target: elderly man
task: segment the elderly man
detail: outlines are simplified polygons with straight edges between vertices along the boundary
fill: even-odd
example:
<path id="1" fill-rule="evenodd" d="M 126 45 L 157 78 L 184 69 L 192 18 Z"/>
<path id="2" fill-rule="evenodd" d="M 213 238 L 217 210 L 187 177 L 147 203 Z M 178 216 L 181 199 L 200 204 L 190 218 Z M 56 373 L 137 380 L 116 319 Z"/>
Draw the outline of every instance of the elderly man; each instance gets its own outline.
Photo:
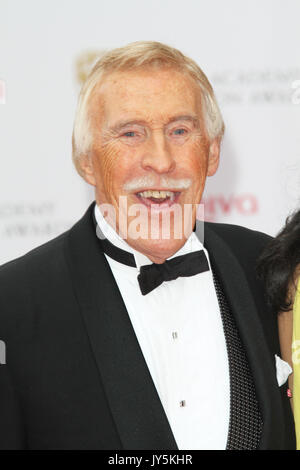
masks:
<path id="1" fill-rule="evenodd" d="M 0 365 L 0 448 L 57 449 L 275 449 L 295 448 L 293 421 L 285 383 L 280 387 L 276 377 L 275 355 L 280 356 L 276 319 L 265 306 L 262 288 L 255 276 L 255 260 L 268 240 L 268 236 L 239 227 L 207 223 L 195 222 L 207 176 L 216 173 L 224 125 L 211 85 L 196 63 L 177 50 L 156 42 L 138 42 L 106 53 L 96 64 L 81 91 L 73 132 L 73 160 L 80 175 L 95 188 L 95 200 L 81 220 L 67 232 L 0 269 L 0 337 L 6 346 L 6 364 Z"/>

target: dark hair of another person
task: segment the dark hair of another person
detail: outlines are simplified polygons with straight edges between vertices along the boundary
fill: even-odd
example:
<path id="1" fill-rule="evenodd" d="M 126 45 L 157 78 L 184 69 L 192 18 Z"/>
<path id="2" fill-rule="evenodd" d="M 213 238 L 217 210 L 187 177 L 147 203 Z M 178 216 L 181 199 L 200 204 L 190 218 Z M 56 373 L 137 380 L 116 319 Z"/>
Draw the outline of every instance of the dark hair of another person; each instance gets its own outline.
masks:
<path id="1" fill-rule="evenodd" d="M 300 265 L 300 210 L 288 217 L 284 227 L 279 233 L 267 246 L 258 260 L 258 272 L 259 276 L 265 283 L 268 300 L 272 307 L 276 312 L 283 311 L 289 311 L 292 307 L 292 299 L 289 299 L 288 292 L 289 286 L 294 280 L 294 276 L 297 266 Z"/>

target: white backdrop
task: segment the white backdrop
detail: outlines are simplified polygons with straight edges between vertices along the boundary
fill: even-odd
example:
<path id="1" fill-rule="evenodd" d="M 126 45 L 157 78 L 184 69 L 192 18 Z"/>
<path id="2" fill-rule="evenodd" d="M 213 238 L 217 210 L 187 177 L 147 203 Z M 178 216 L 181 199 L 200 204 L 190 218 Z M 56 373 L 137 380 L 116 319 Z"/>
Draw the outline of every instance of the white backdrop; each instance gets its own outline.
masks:
<path id="1" fill-rule="evenodd" d="M 216 92 L 226 124 L 221 163 L 217 175 L 209 179 L 204 196 L 206 216 L 210 220 L 235 223 L 274 234 L 278 231 L 290 211 L 300 205 L 300 0 L 153 0 L 147 2 L 140 0 L 0 0 L 0 264 L 16 257 L 67 229 L 81 216 L 93 198 L 93 191 L 76 173 L 71 161 L 71 134 L 77 97 L 86 64 L 99 51 L 121 46 L 136 40 L 155 40 L 164 42 L 180 49 L 198 62 L 210 79 Z"/>

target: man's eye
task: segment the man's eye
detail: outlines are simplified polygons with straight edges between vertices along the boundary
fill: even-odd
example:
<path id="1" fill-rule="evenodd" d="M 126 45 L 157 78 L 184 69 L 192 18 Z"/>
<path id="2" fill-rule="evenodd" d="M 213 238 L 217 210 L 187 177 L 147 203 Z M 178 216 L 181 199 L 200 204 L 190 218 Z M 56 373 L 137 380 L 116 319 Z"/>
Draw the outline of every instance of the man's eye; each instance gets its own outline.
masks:
<path id="1" fill-rule="evenodd" d="M 124 133 L 123 136 L 128 137 L 135 137 L 136 133 L 135 131 L 128 131 Z"/>
<path id="2" fill-rule="evenodd" d="M 121 141 L 129 145 L 136 145 L 142 142 L 144 142 L 143 141 L 145 137 L 145 133 L 143 129 L 134 129 L 136 130 L 132 130 L 122 131 L 119 137 L 120 137 Z"/>
<path id="3" fill-rule="evenodd" d="M 186 129 L 180 128 L 179 129 L 175 129 L 174 132 L 175 135 L 183 135 L 187 132 Z"/>

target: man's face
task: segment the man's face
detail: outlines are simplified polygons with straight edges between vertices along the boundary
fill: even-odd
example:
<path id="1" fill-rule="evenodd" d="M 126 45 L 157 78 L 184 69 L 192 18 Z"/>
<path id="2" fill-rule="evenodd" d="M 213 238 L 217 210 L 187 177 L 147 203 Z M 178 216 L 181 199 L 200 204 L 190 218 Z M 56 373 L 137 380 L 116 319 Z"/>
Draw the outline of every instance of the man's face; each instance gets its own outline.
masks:
<path id="1" fill-rule="evenodd" d="M 85 179 L 96 187 L 96 198 L 98 205 L 109 204 L 114 208 L 116 216 L 116 229 L 132 247 L 148 256 L 152 261 L 160 263 L 173 254 L 184 244 L 194 225 L 196 216 L 196 204 L 200 203 L 207 175 L 213 175 L 218 165 L 219 146 L 217 142 L 210 143 L 206 135 L 201 109 L 201 95 L 193 80 L 179 71 L 172 69 L 148 69 L 119 72 L 109 75 L 95 91 L 90 102 L 90 112 L 93 140 L 90 156 L 82 160 L 82 167 Z M 192 209 L 189 233 L 184 233 L 184 206 Z M 169 234 L 162 233 L 162 226 L 168 218 L 171 222 Z M 132 228 L 136 227 L 137 217 L 140 224 L 140 237 L 134 234 Z M 182 226 L 182 236 L 178 235 L 178 226 Z M 134 211 L 136 207 L 140 207 L 142 211 Z M 120 220 L 127 223 L 121 227 Z"/>

